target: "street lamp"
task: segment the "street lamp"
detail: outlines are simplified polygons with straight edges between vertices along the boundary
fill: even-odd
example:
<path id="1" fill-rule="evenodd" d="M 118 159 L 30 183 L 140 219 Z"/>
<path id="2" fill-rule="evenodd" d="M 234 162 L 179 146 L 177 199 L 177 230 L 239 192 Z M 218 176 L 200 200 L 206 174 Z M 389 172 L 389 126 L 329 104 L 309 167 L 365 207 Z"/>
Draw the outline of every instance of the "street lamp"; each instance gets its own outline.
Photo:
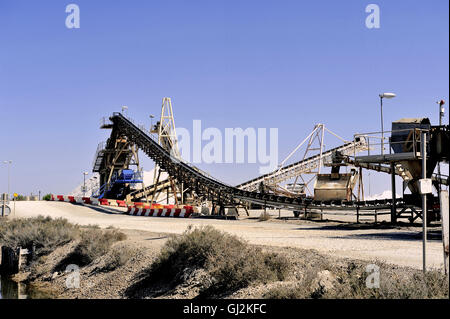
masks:
<path id="1" fill-rule="evenodd" d="M 12 163 L 12 160 L 7 160 L 3 161 L 4 164 L 8 164 L 8 198 L 9 200 L 10 188 L 10 167 Z"/>
<path id="2" fill-rule="evenodd" d="M 153 124 L 152 123 L 153 119 L 155 116 L 151 114 L 150 117 L 151 121 L 150 132 L 151 133 L 153 129 Z"/>
<path id="3" fill-rule="evenodd" d="M 440 102 L 436 102 L 439 106 L 439 126 L 442 126 L 442 121 L 445 113 L 445 109 L 444 107 L 445 101 L 443 100 L 438 101 Z"/>
<path id="4" fill-rule="evenodd" d="M 393 98 L 397 95 L 393 93 L 381 93 L 383 94 L 379 94 L 381 107 L 381 129 L 382 133 L 381 142 L 381 154 L 384 155 L 384 133 L 383 116 L 383 98 L 387 98 L 388 99 Z"/>
<path id="5" fill-rule="evenodd" d="M 84 180 L 83 185 L 83 197 L 85 197 L 86 189 L 85 179 L 88 174 L 88 172 L 84 172 L 83 175 Z"/>
<path id="6" fill-rule="evenodd" d="M 92 177 L 94 178 L 94 185 L 93 189 L 95 189 L 99 187 L 100 186 L 98 182 L 98 177 L 96 176 Z M 93 194 L 93 191 L 92 192 Z"/>

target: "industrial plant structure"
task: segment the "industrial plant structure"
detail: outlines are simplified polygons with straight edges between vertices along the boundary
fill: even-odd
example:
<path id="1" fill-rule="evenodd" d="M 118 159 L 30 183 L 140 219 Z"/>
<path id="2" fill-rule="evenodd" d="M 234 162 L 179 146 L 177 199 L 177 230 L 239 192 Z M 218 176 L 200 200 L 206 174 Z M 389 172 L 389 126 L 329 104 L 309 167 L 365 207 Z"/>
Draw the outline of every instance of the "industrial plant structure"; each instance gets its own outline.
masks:
<path id="1" fill-rule="evenodd" d="M 175 205 L 203 205 L 210 202 L 211 214 L 225 214 L 228 207 L 237 212 L 239 207 L 247 208 L 251 205 L 267 206 L 292 210 L 295 216 L 309 212 L 338 211 L 349 211 L 358 216 L 363 212 L 389 211 L 392 223 L 403 217 L 412 222 L 418 218 L 422 218 L 421 198 L 426 197 L 430 219 L 440 219 L 436 209 L 440 201 L 432 194 L 423 194 L 421 183 L 425 180 L 432 180 L 432 185 L 437 189 L 449 182 L 448 176 L 433 173 L 437 164 L 449 161 L 450 125 L 432 125 L 428 118 L 403 119 L 393 122 L 391 132 L 382 132 L 381 140 L 378 132 L 372 133 L 355 134 L 352 141 L 343 140 L 342 145 L 329 150 L 323 149 L 324 133 L 328 132 L 339 138 L 322 124 L 316 125 L 311 133 L 281 164 L 276 170 L 235 186 L 227 185 L 181 159 L 178 149 L 172 105 L 170 98 L 163 98 L 160 120 L 149 130 L 137 124 L 122 113 L 114 113 L 109 118 L 102 121 L 101 128 L 111 130 L 109 139 L 98 146 L 92 170 L 100 174 L 100 188 L 94 193 L 97 198 L 123 199 L 129 202 L 144 202 L 150 205 L 158 203 L 159 194 L 164 193 L 167 201 L 171 195 Z M 362 168 L 392 175 L 392 199 L 364 201 L 364 186 L 362 182 Z M 142 151 L 156 163 L 153 185 L 143 185 L 142 174 L 139 163 L 138 150 Z M 396 199 L 395 175 L 401 176 L 410 193 Z M 302 145 L 306 145 L 306 150 L 301 160 L 288 165 L 284 164 Z M 319 144 L 316 154 L 309 156 L 314 141 Z M 304 180 L 305 173 L 315 176 L 313 187 L 311 180 Z M 331 173 L 325 175 L 320 169 L 325 166 L 331 167 Z M 350 172 L 342 173 L 340 167 L 350 166 Z M 168 179 L 161 179 L 161 172 L 167 173 Z M 384 133 L 390 133 L 389 139 L 384 137 Z M 365 151 L 368 155 L 359 155 Z M 381 155 L 376 151 L 381 148 Z"/>

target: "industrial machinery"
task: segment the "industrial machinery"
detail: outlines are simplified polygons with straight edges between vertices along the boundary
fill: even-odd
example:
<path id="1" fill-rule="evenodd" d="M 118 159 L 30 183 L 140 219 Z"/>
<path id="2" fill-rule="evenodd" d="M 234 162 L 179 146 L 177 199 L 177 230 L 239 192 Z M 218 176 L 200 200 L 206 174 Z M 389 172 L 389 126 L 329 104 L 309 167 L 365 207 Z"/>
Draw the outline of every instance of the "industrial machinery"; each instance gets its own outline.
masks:
<path id="1" fill-rule="evenodd" d="M 283 196 L 270 193 L 263 193 L 247 191 L 228 185 L 213 178 L 196 169 L 182 160 L 177 159 L 159 144 L 155 137 L 150 135 L 148 131 L 138 126 L 120 113 L 114 113 L 110 118 L 112 125 L 112 135 L 118 134 L 127 138 L 129 142 L 134 144 L 156 162 L 159 166 L 179 183 L 181 182 L 188 187 L 200 198 L 211 201 L 216 207 L 237 206 L 242 202 L 298 210 L 316 207 L 320 209 L 329 202 L 315 201 L 312 198 Z M 339 205 L 344 209 L 357 209 L 358 203 L 353 202 L 339 201 Z M 358 204 L 368 206 L 373 205 L 379 208 L 388 204 L 386 201 L 372 201 Z M 400 208 L 402 204 L 400 200 L 397 204 Z"/>
<path id="2" fill-rule="evenodd" d="M 402 119 L 392 123 L 392 127 L 391 136 L 389 142 L 389 154 L 381 154 L 362 156 L 356 156 L 354 160 L 350 159 L 345 160 L 349 164 L 391 174 L 392 178 L 392 185 L 393 203 L 391 219 L 394 223 L 399 218 L 405 217 L 412 221 L 420 217 L 422 213 L 420 210 L 421 202 L 421 196 L 419 188 L 419 181 L 425 175 L 427 179 L 432 179 L 434 185 L 437 191 L 440 185 L 448 185 L 449 177 L 433 173 L 436 167 L 439 162 L 448 162 L 450 137 L 449 126 L 433 126 L 428 118 L 413 118 L 411 119 Z M 407 187 L 412 194 L 404 194 L 403 199 L 405 203 L 409 208 L 410 212 L 404 209 L 397 211 L 395 204 L 396 200 L 395 196 L 396 192 L 394 178 L 395 174 L 401 176 L 404 182 L 404 191 Z M 422 151 L 422 142 L 426 145 L 425 153 L 426 167 L 426 172 L 422 171 L 423 156 Z M 433 207 L 439 201 L 430 194 L 426 196 L 431 204 L 427 207 Z M 439 218 L 438 210 L 430 210 L 430 220 Z M 354 138 L 359 138 L 363 136 L 368 139 L 368 143 L 370 143 L 370 135 L 375 133 L 356 134 Z M 384 148 L 384 141 L 380 144 Z"/>
<path id="3" fill-rule="evenodd" d="M 272 172 L 258 177 L 235 186 L 240 189 L 251 191 L 258 191 L 261 187 L 261 183 L 266 186 L 270 186 L 273 189 L 283 189 L 287 191 L 281 184 L 290 180 L 294 179 L 292 185 L 299 185 L 298 180 L 302 180 L 302 184 L 306 192 L 309 191 L 310 195 L 313 195 L 308 186 L 317 175 L 321 173 L 321 167 L 332 162 L 333 153 L 338 152 L 343 155 L 354 156 L 360 152 L 369 150 L 366 140 L 363 136 L 354 139 L 354 141 L 347 141 L 328 129 L 324 124 L 316 124 L 312 132 L 280 163 L 279 168 Z M 341 140 L 343 144 L 337 147 L 327 150 L 324 149 L 324 139 L 325 131 Z M 307 145 L 301 160 L 288 165 L 287 162 L 303 145 Z M 308 174 L 314 175 L 308 181 L 302 176 Z"/>
<path id="4" fill-rule="evenodd" d="M 340 167 L 344 157 L 340 151 L 334 151 L 332 158 L 332 163 L 328 164 L 328 165 L 332 166 L 330 174 L 317 174 L 316 181 L 314 187 L 314 200 L 319 201 L 326 201 L 339 200 L 352 201 L 354 196 L 353 193 L 353 189 L 358 179 L 359 175 L 357 169 L 351 169 L 351 173 L 339 173 Z"/>
<path id="5" fill-rule="evenodd" d="M 449 154 L 449 126 L 432 126 L 428 119 L 404 119 L 394 122 L 389 145 L 389 154 L 369 154 L 377 144 L 371 142 L 371 133 L 356 134 L 353 141 L 345 141 L 342 145 L 330 150 L 323 150 L 323 136 L 326 129 L 323 124 L 316 125 L 312 133 L 290 154 L 288 158 L 304 143 L 308 142 L 306 152 L 301 161 L 290 164 L 283 161 L 277 170 L 234 187 L 217 180 L 181 159 L 177 153 L 173 117 L 170 106 L 169 122 L 164 122 L 163 118 L 151 131 L 158 132 L 156 136 L 121 113 L 114 113 L 102 127 L 111 129 L 111 135 L 105 146 L 98 149 L 93 170 L 100 173 L 102 185 L 106 185 L 100 196 L 131 196 L 148 200 L 150 195 L 152 204 L 156 193 L 172 191 L 175 198 L 180 198 L 182 202 L 185 193 L 201 202 L 210 201 L 219 213 L 224 213 L 224 207 L 237 207 L 243 204 L 254 204 L 292 210 L 296 213 L 309 210 L 346 211 L 355 211 L 357 215 L 361 210 L 390 210 L 393 223 L 405 213 L 412 222 L 421 216 L 417 183 L 421 175 L 421 154 L 420 150 L 422 133 L 427 132 L 427 177 L 432 178 L 436 185 L 448 185 L 448 177 L 433 174 L 436 164 L 442 161 L 448 162 Z M 362 173 L 363 168 L 401 176 L 412 193 L 400 198 L 395 198 L 395 183 L 393 183 L 393 198 L 389 199 L 365 201 L 363 192 Z M 153 185 L 145 187 L 137 173 L 139 172 L 138 149 L 154 160 L 159 171 L 168 174 L 168 179 L 155 178 Z M 310 173 L 316 176 L 313 196 L 305 196 L 309 181 L 305 181 L 301 175 Z M 307 152 L 312 149 L 312 141 L 316 136 L 320 141 L 319 154 L 307 157 Z M 319 170 L 323 166 L 331 166 L 331 174 L 324 174 Z M 340 173 L 340 166 L 353 166 L 348 173 Z M 142 182 L 142 188 L 132 191 L 129 186 Z M 133 174 L 129 167 L 134 164 L 138 168 Z M 359 183 L 358 196 L 354 195 L 354 188 Z M 360 151 L 367 151 L 369 155 L 357 156 Z M 296 183 L 300 177 L 303 183 Z M 289 183 L 290 179 L 295 179 L 293 183 Z"/>
<path id="6" fill-rule="evenodd" d="M 102 118 L 101 129 L 112 129 L 111 135 L 106 143 L 100 143 L 95 154 L 93 165 L 93 172 L 99 174 L 99 188 L 93 191 L 93 196 L 99 198 L 124 199 L 131 192 L 131 186 L 144 183 L 141 170 L 139 166 L 138 150 L 135 144 L 131 142 L 128 138 L 113 128 L 113 124 Z M 135 166 L 134 170 L 130 169 L 130 166 Z"/>

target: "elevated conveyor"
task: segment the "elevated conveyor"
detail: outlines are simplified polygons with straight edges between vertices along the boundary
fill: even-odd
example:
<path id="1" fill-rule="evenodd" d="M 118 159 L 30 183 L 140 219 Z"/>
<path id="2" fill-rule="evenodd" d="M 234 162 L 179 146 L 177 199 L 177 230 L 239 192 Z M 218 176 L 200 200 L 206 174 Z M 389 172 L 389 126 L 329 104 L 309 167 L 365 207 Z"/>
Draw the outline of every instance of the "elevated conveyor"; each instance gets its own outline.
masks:
<path id="1" fill-rule="evenodd" d="M 219 204 L 233 204 L 239 201 L 283 207 L 294 209 L 300 209 L 305 206 L 304 199 L 253 192 L 240 189 L 226 184 L 202 173 L 202 172 L 189 164 L 172 156 L 169 152 L 164 149 L 153 136 L 149 135 L 146 130 L 133 123 L 131 120 L 125 117 L 120 113 L 114 113 L 110 119 L 113 124 L 113 131 L 120 132 L 121 135 L 126 136 L 128 140 L 136 145 L 157 164 L 172 177 L 190 187 L 197 195 L 202 196 Z"/>
<path id="2" fill-rule="evenodd" d="M 140 149 L 173 178 L 190 188 L 200 198 L 211 201 L 218 205 L 235 205 L 239 202 L 253 203 L 298 211 L 315 209 L 321 211 L 325 209 L 350 211 L 371 210 L 386 210 L 392 208 L 393 200 L 357 201 L 348 201 L 344 200 L 334 201 L 315 201 L 310 198 L 285 196 L 269 193 L 260 193 L 246 190 L 226 184 L 206 174 L 187 163 L 173 156 L 159 144 L 156 138 L 150 135 L 144 127 L 136 125 L 133 121 L 119 113 L 114 113 L 110 118 L 112 124 L 112 135 L 117 134 L 126 138 L 128 142 L 132 143 Z M 360 139 L 352 143 L 347 143 L 341 147 L 326 152 L 325 156 L 331 156 L 337 149 L 354 155 L 355 149 L 365 149 L 365 141 Z M 400 199 L 395 199 L 395 207 L 400 210 L 415 209 Z M 288 170 L 314 160 L 318 157 L 313 157 L 291 165 Z"/>
<path id="3" fill-rule="evenodd" d="M 271 173 L 266 174 L 236 186 L 239 189 L 250 191 L 257 191 L 261 183 L 269 185 L 275 185 L 309 172 L 319 167 L 321 160 L 324 165 L 332 162 L 332 157 L 335 152 L 341 152 L 342 155 L 354 155 L 357 153 L 367 150 L 368 146 L 365 139 L 361 137 L 352 142 L 346 143 L 340 146 L 323 152 L 321 157 L 319 154 L 294 163 L 281 168 Z"/>

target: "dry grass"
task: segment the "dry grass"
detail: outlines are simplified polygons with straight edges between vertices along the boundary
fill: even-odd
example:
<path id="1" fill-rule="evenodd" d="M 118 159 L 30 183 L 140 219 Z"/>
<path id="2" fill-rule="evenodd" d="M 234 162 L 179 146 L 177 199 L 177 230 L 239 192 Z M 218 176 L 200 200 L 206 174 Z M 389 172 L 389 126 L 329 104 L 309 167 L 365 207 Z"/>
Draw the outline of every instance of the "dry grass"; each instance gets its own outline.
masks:
<path id="1" fill-rule="evenodd" d="M 118 248 L 113 248 L 113 249 L 108 256 L 104 266 L 99 270 L 103 272 L 108 272 L 113 271 L 126 264 L 134 254 L 133 250 L 127 247 L 116 247 Z"/>
<path id="2" fill-rule="evenodd" d="M 165 285 L 170 289 L 187 280 L 186 273 L 192 273 L 199 269 L 203 269 L 206 274 L 201 282 L 200 297 L 211 297 L 229 294 L 254 282 L 265 283 L 271 281 L 283 280 L 287 274 L 291 264 L 282 256 L 272 253 L 265 253 L 260 249 L 249 245 L 237 237 L 220 231 L 210 226 L 195 228 L 190 228 L 180 236 L 172 236 L 166 243 L 157 259 L 144 273 L 143 279 L 138 287 L 155 285 L 160 286 Z"/>
<path id="3" fill-rule="evenodd" d="M 127 235 L 115 229 L 113 230 L 104 230 L 93 228 L 89 228 L 81 232 L 81 239 L 70 254 L 56 265 L 55 271 L 60 271 L 70 264 L 75 264 L 81 267 L 88 265 L 98 258 L 108 253 L 111 247 L 115 242 L 125 240 Z"/>
<path id="4" fill-rule="evenodd" d="M 297 281 L 290 285 L 279 286 L 268 291 L 263 297 L 273 299 L 307 299 L 314 298 L 353 299 L 413 299 L 436 298 L 449 298 L 449 286 L 448 277 L 441 272 L 433 270 L 423 274 L 422 271 L 409 268 L 403 268 L 390 265 L 377 261 L 372 262 L 380 267 L 380 288 L 368 288 L 366 285 L 366 280 L 368 276 L 366 272 L 366 264 L 353 262 L 347 262 L 339 264 L 316 261 L 311 262 L 309 267 L 306 267 L 301 270 L 301 276 Z M 322 285 L 318 284 L 318 273 L 328 269 L 333 279 L 332 283 L 326 290 Z"/>
<path id="5" fill-rule="evenodd" d="M 60 218 L 54 219 L 47 217 L 39 216 L 35 218 L 15 219 L 3 221 L 0 225 L 0 245 L 8 246 L 12 248 L 21 247 L 31 249 L 34 245 L 36 249 L 36 255 L 44 255 L 49 253 L 58 247 L 64 245 L 77 238 L 79 234 L 79 227 L 70 223 L 65 219 Z"/>
<path id="6" fill-rule="evenodd" d="M 266 212 L 262 212 L 258 219 L 260 221 L 266 221 L 271 219 L 271 218 L 270 214 Z"/>
<path id="7" fill-rule="evenodd" d="M 80 242 L 75 248 L 71 256 L 78 260 L 78 265 L 81 266 L 88 265 L 97 258 L 106 254 L 107 254 L 113 243 L 124 240 L 126 239 L 126 235 L 120 231 L 114 230 L 110 231 L 108 230 L 104 231 L 97 229 L 93 228 L 87 230 L 82 233 Z"/>

